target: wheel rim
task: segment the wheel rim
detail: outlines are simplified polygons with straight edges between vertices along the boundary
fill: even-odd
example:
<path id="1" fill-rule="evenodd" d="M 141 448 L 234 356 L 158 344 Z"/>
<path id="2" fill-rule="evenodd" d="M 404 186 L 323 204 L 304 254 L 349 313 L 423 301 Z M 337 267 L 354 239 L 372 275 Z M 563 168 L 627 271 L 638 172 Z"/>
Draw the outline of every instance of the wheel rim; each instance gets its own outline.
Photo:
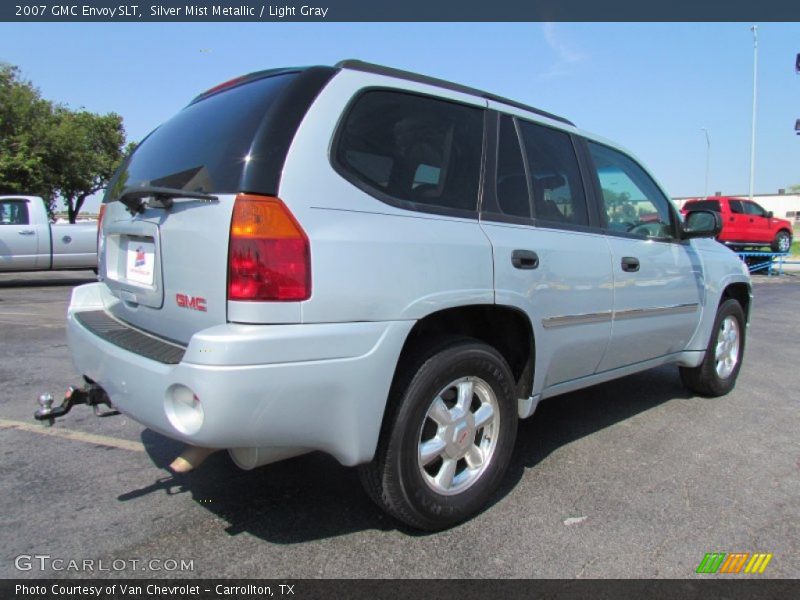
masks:
<path id="1" fill-rule="evenodd" d="M 787 252 L 789 249 L 791 244 L 791 240 L 789 236 L 785 234 L 779 235 L 778 240 L 778 247 L 780 252 Z"/>
<path id="2" fill-rule="evenodd" d="M 479 480 L 490 464 L 495 454 L 500 423 L 499 404 L 496 395 L 488 383 L 478 377 L 470 376 L 455 380 L 446 386 L 435 396 L 428 409 L 418 437 L 418 463 L 421 475 L 429 487 L 438 494 L 451 495 L 461 493 Z"/>
<path id="3" fill-rule="evenodd" d="M 718 376 L 722 379 L 728 378 L 733 372 L 739 360 L 740 336 L 740 329 L 738 321 L 732 316 L 727 316 L 722 322 L 718 334 L 715 352 L 716 370 Z"/>

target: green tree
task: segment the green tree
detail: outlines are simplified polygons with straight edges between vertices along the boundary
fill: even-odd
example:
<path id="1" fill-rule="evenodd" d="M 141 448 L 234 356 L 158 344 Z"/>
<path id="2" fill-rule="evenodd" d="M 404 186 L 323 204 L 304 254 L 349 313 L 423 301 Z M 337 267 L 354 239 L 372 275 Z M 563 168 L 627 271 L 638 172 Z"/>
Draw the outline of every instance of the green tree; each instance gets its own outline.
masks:
<path id="1" fill-rule="evenodd" d="M 87 197 L 101 190 L 106 186 L 123 157 L 125 142 L 125 133 L 121 116 L 114 113 L 99 115 L 84 111 L 75 111 L 59 108 L 55 114 L 55 125 L 52 133 L 54 141 L 52 157 L 58 166 L 55 189 L 66 205 L 70 222 L 73 224 Z"/>
<path id="2" fill-rule="evenodd" d="M 52 103 L 41 98 L 39 91 L 28 81 L 22 79 L 18 68 L 3 63 L 0 67 L 0 193 L 40 194 L 50 204 L 54 198 L 54 176 L 51 158 L 51 135 L 54 112 Z"/>
<path id="3" fill-rule="evenodd" d="M 789 191 L 792 193 L 800 193 L 800 184 L 796 184 L 789 187 Z"/>
<path id="4" fill-rule="evenodd" d="M 40 195 L 44 198 L 52 215 L 58 195 L 62 198 L 67 207 L 70 222 L 74 223 L 87 197 L 103 189 L 132 145 L 126 146 L 126 137 L 121 116 L 114 113 L 100 115 L 82 109 L 76 110 L 43 99 L 39 91 L 30 82 L 23 79 L 17 67 L 0 64 L 0 193 L 20 193 Z"/>
<path id="5" fill-rule="evenodd" d="M 606 208 L 609 221 L 620 223 L 633 223 L 638 220 L 636 210 L 627 192 L 616 192 L 607 188 L 602 188 L 603 197 Z"/>

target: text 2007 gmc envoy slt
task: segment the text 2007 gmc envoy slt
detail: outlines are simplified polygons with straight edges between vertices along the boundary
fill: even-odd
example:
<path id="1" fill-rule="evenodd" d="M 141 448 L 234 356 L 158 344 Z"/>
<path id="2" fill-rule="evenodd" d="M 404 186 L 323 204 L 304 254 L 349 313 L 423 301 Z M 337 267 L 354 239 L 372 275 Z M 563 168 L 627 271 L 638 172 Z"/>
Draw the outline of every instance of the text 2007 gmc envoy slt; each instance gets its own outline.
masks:
<path id="1" fill-rule="evenodd" d="M 531 416 L 539 400 L 667 363 L 679 365 L 684 383 L 700 395 L 722 395 L 733 388 L 742 360 L 751 297 L 749 277 L 735 254 L 712 239 L 721 227 L 717 213 L 697 211 L 682 219 L 653 177 L 627 151 L 578 129 L 568 120 L 476 89 L 357 61 L 346 61 L 336 66 L 270 70 L 238 78 L 203 93 L 139 144 L 108 187 L 99 241 L 101 281 L 75 289 L 68 314 L 68 338 L 77 370 L 107 394 L 114 406 L 145 426 L 197 448 L 229 450 L 235 462 L 246 468 L 313 451 L 327 452 L 344 465 L 358 465 L 368 494 L 391 515 L 419 529 L 444 529 L 469 517 L 485 504 L 500 482 L 511 456 L 519 419 Z"/>

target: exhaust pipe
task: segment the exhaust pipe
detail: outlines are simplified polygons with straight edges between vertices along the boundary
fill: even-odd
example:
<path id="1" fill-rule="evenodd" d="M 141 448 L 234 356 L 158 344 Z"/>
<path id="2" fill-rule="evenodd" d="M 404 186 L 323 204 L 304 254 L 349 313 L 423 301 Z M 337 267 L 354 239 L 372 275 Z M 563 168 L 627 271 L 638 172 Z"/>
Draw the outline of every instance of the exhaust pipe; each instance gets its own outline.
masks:
<path id="1" fill-rule="evenodd" d="M 176 458 L 172 462 L 168 467 L 175 473 L 186 473 L 195 469 L 201 465 L 210 455 L 218 451 L 220 449 L 199 447 L 190 445 L 186 447 L 182 453 Z"/>
<path id="2" fill-rule="evenodd" d="M 251 470 L 264 465 L 301 455 L 310 452 L 306 448 L 283 447 L 261 447 L 259 448 L 234 448 L 228 450 L 230 457 L 237 466 L 244 470 Z M 168 467 L 175 473 L 187 473 L 197 468 L 211 455 L 220 449 L 208 448 L 188 445 L 184 450 Z"/>
<path id="3" fill-rule="evenodd" d="M 246 470 L 251 470 L 261 466 L 282 460 L 295 457 L 310 452 L 307 448 L 285 447 L 260 447 L 258 448 L 234 448 L 228 450 L 230 456 L 234 463 L 240 468 Z"/>

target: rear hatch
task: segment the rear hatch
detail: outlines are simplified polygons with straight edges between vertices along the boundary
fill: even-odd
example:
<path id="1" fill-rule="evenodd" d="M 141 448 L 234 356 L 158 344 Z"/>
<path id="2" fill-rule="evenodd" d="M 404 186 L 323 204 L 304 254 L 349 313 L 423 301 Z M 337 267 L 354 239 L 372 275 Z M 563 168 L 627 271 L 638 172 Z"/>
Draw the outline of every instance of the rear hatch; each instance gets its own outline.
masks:
<path id="1" fill-rule="evenodd" d="M 104 202 L 106 207 L 102 225 L 100 275 L 119 302 L 107 308 L 118 319 L 158 336 L 185 344 L 197 331 L 226 322 L 229 229 L 236 193 L 244 191 L 266 194 L 276 194 L 277 178 L 267 182 L 247 173 L 274 159 L 262 139 L 267 120 L 274 123 L 289 90 L 302 72 L 285 70 L 234 81 L 203 95 L 146 137 L 110 183 Z M 147 197 L 147 189 L 164 188 L 172 191 L 168 197 Z M 129 201 L 132 189 L 142 190 L 140 204 Z"/>

